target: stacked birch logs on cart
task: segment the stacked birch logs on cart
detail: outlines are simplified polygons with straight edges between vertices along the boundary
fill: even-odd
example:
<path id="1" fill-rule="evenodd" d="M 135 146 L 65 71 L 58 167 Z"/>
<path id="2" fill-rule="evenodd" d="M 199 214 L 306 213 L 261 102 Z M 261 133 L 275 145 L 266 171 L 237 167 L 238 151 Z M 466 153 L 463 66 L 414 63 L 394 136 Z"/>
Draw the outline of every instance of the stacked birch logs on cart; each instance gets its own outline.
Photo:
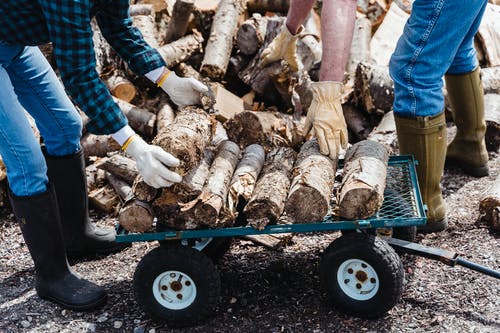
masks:
<path id="1" fill-rule="evenodd" d="M 394 0 L 358 0 L 357 21 L 346 74 L 346 90 L 343 107 L 352 147 L 346 152 L 344 170 L 337 170 L 337 162 L 320 154 L 316 140 L 303 136 L 304 118 L 311 100 L 310 83 L 317 80 L 322 56 L 320 6 L 311 11 L 297 45 L 301 71 L 293 72 L 283 60 L 262 67 L 260 54 L 278 33 L 288 10 L 289 0 L 137 0 L 132 2 L 130 12 L 133 23 L 141 32 L 147 42 L 158 50 L 170 68 L 180 76 L 192 76 L 210 86 L 210 93 L 202 97 L 203 106 L 177 108 L 169 100 L 167 95 L 144 78 L 135 75 L 107 42 L 93 21 L 97 71 L 128 119 L 131 126 L 147 140 L 169 151 L 181 160 L 181 166 L 176 171 L 183 175 L 183 181 L 168 188 L 155 189 L 142 182 L 134 162 L 121 153 L 116 143 L 108 136 L 96 136 L 86 132 L 80 141 L 86 157 L 90 201 L 95 207 L 115 216 L 125 229 L 132 232 L 146 232 L 158 228 L 191 229 L 249 225 L 260 230 L 269 224 L 318 222 L 329 213 L 347 219 L 365 218 L 374 214 L 382 205 L 388 155 L 398 153 L 392 106 L 394 91 L 388 68 L 389 59 L 411 10 L 412 1 Z M 487 140 L 489 150 L 497 151 L 500 143 L 500 47 L 500 6 L 489 4 L 476 40 L 486 96 Z M 487 217 L 494 216 L 495 209 L 486 204 L 481 208 Z M 50 44 L 41 48 L 54 67 Z M 6 177 L 0 159 L 0 181 Z M 335 184 L 337 175 L 342 175 L 342 184 Z M 4 192 L 0 184 L 0 203 Z M 485 193 L 486 202 L 493 202 Z"/>

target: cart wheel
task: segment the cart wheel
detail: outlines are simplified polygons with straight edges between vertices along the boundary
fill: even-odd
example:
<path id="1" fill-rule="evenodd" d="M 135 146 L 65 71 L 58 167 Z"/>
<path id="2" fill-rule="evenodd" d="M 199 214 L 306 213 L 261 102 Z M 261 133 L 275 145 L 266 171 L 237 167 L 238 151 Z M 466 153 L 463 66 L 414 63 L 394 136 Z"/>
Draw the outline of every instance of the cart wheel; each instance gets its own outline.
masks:
<path id="1" fill-rule="evenodd" d="M 392 237 L 395 238 L 411 242 L 415 242 L 417 233 L 417 227 L 415 226 L 407 226 L 405 227 L 397 227 L 393 228 L 393 230 Z"/>
<path id="2" fill-rule="evenodd" d="M 324 253 L 320 266 L 320 274 L 322 282 L 326 289 L 331 302 L 337 310 L 362 317 L 373 318 L 382 316 L 399 301 L 402 291 L 404 272 L 401 260 L 392 248 L 384 241 L 374 236 L 361 233 L 353 233 L 342 236 L 331 243 Z"/>
<path id="3" fill-rule="evenodd" d="M 135 271 L 133 281 L 136 300 L 146 312 L 154 318 L 164 321 L 171 327 L 178 327 L 193 326 L 206 319 L 211 315 L 216 307 L 221 288 L 220 277 L 213 262 L 204 254 L 190 247 L 177 245 L 165 247 L 161 246 L 151 251 L 142 258 Z"/>

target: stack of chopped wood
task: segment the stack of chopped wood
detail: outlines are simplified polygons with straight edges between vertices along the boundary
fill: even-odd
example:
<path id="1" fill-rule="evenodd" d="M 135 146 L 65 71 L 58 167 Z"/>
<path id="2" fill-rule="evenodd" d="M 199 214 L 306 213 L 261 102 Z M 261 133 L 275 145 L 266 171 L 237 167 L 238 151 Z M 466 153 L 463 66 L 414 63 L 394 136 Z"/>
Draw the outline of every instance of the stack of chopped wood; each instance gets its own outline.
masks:
<path id="1" fill-rule="evenodd" d="M 271 223 L 306 223 L 320 220 L 332 210 L 330 198 L 334 184 L 337 163 L 320 154 L 315 140 L 305 140 L 303 132 L 304 117 L 311 101 L 310 83 L 317 80 L 322 54 L 320 26 L 321 7 L 310 12 L 297 45 L 301 71 L 293 72 L 284 60 L 261 66 L 260 55 L 278 33 L 285 19 L 290 1 L 246 0 L 134 0 L 129 8 L 133 21 L 149 44 L 158 49 L 170 68 L 181 76 L 195 77 L 210 86 L 210 93 L 202 98 L 203 106 L 177 109 L 163 92 L 147 80 L 132 73 L 102 36 L 97 25 L 93 21 L 94 39 L 98 72 L 129 120 L 131 126 L 146 139 L 178 157 L 183 162 L 176 171 L 184 176 L 182 183 L 158 190 L 147 186 L 140 177 L 133 161 L 119 153 L 119 146 L 108 136 L 96 136 L 85 132 L 81 142 L 86 156 L 90 199 L 94 206 L 118 217 L 123 227 L 132 232 L 151 231 L 155 217 L 159 226 L 183 229 L 224 227 L 244 223 L 260 229 Z M 355 145 L 347 152 L 344 176 L 337 207 L 332 208 L 346 218 L 367 218 L 382 205 L 387 156 L 398 151 L 392 107 L 394 92 L 388 69 L 389 59 L 411 10 L 412 0 L 359 0 L 356 26 L 346 73 L 346 93 L 343 106 L 351 143 Z M 500 11 L 498 5 L 489 4 L 476 41 L 487 97 L 488 149 L 498 150 L 500 126 L 498 111 L 500 88 Z M 42 51 L 52 60 L 50 45 L 45 45 Z M 0 162 L 0 183 L 3 174 Z"/>

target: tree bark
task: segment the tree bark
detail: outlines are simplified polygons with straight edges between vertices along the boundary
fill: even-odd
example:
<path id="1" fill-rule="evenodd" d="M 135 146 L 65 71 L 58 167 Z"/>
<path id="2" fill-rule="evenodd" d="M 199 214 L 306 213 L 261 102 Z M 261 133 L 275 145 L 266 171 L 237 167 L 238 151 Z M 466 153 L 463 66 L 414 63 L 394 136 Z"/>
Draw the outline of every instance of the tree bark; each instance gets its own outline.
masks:
<path id="1" fill-rule="evenodd" d="M 161 132 L 167 127 L 174 122 L 175 118 L 175 113 L 173 109 L 170 105 L 169 103 L 165 103 L 159 110 L 156 116 L 156 129 L 157 133 Z"/>
<path id="2" fill-rule="evenodd" d="M 236 40 L 236 45 L 239 51 L 244 54 L 250 56 L 256 54 L 259 50 L 263 43 L 266 36 L 267 24 L 268 19 L 264 17 L 259 14 L 253 14 L 252 17 L 241 24 L 238 30 Z"/>
<path id="3" fill-rule="evenodd" d="M 302 147 L 298 155 L 292 172 L 293 176 L 289 193 L 285 206 L 285 212 L 283 221 L 287 223 L 308 223 L 322 221 L 330 210 L 330 205 L 335 177 L 336 167 L 337 162 L 321 154 L 316 139 L 313 139 L 306 142 Z"/>
<path id="4" fill-rule="evenodd" d="M 246 7 L 246 0 L 221 0 L 217 9 L 213 22 L 209 39 L 205 49 L 205 54 L 201 68 L 201 73 L 215 80 L 220 80 L 224 77 L 233 47 L 233 38 L 236 32 L 239 19 Z"/>
<path id="5" fill-rule="evenodd" d="M 187 30 L 190 18 L 193 11 L 195 0 L 177 0 L 174 5 L 171 19 L 168 24 L 167 33 L 166 32 L 165 42 L 168 43 L 173 41 L 185 35 Z"/>
<path id="6" fill-rule="evenodd" d="M 485 95 L 486 94 L 500 94 L 500 66 L 495 66 L 497 67 L 482 68 L 481 71 L 481 76 Z"/>
<path id="7" fill-rule="evenodd" d="M 276 12 L 286 14 L 288 11 L 290 3 L 290 0 L 249 0 L 247 4 L 248 11 L 251 13 L 256 12 L 263 14 L 267 12 Z"/>
<path id="8" fill-rule="evenodd" d="M 152 48 L 157 49 L 159 46 L 159 42 L 157 38 L 158 32 L 153 16 L 147 15 L 137 15 L 132 17 L 133 25 L 138 28 L 147 44 L 149 44 Z"/>
<path id="9" fill-rule="evenodd" d="M 138 15 L 148 15 L 154 17 L 155 15 L 155 10 L 153 5 L 151 4 L 147 4 L 141 3 L 143 4 L 133 4 L 129 6 L 129 15 L 132 17 Z"/>
<path id="10" fill-rule="evenodd" d="M 80 141 L 81 146 L 85 157 L 95 156 L 100 157 L 105 157 L 108 153 L 120 150 L 120 145 L 109 135 L 96 135 L 89 133 L 85 133 L 82 137 Z"/>
<path id="11" fill-rule="evenodd" d="M 131 199 L 132 199 L 133 195 L 131 186 L 125 181 L 118 177 L 108 172 L 106 172 L 106 179 L 107 181 L 115 191 L 118 195 L 122 202 L 125 202 Z"/>
<path id="12" fill-rule="evenodd" d="M 144 135 L 148 136 L 152 136 L 155 128 L 156 116 L 154 113 L 152 113 L 145 109 L 143 109 L 129 103 L 116 98 L 114 100 L 125 115 L 129 121 L 129 125 L 136 131 Z"/>
<path id="13" fill-rule="evenodd" d="M 225 123 L 229 139 L 238 143 L 242 148 L 255 143 L 262 145 L 266 150 L 270 150 L 275 147 L 280 146 L 289 146 L 296 147 L 301 145 L 304 139 L 303 132 L 303 118 L 299 121 L 293 120 L 292 116 L 276 112 L 246 111 L 236 115 L 236 116 Z"/>
<path id="14" fill-rule="evenodd" d="M 354 103 L 368 112 L 377 114 L 381 116 L 385 113 L 391 110 L 394 100 L 394 84 L 389 75 L 388 67 L 382 66 L 378 66 L 366 63 L 360 63 L 356 69 L 355 86 L 354 85 L 353 99 Z"/>
<path id="15" fill-rule="evenodd" d="M 343 174 L 343 178 L 339 195 L 339 215 L 344 218 L 351 219 L 364 219 L 373 215 L 379 210 L 382 205 L 384 197 L 383 195 L 386 181 L 386 173 L 389 156 L 387 149 L 381 144 L 370 140 L 366 140 L 355 144 L 348 149 L 346 153 Z"/>
<path id="16" fill-rule="evenodd" d="M 112 156 L 99 159 L 98 161 L 94 163 L 97 168 L 104 170 L 124 180 L 129 184 L 133 184 L 135 180 L 139 173 L 134 160 L 118 154 Z"/>
<path id="17" fill-rule="evenodd" d="M 398 150 L 398 145 L 396 128 L 394 119 L 394 115 L 393 111 L 389 111 L 391 112 L 386 113 L 380 122 L 374 130 L 369 134 L 368 139 L 379 143 L 383 144 L 391 155 L 395 155 Z"/>
<path id="18" fill-rule="evenodd" d="M 500 95 L 492 94 L 488 94 L 484 96 L 484 100 L 485 118 L 487 127 L 485 137 L 485 139 L 488 150 L 492 151 L 497 152 L 500 146 Z"/>
<path id="19" fill-rule="evenodd" d="M 202 44 L 204 40 L 201 34 L 196 31 L 193 31 L 193 34 L 188 35 L 178 39 L 175 41 L 165 45 L 159 48 L 158 51 L 162 57 L 169 67 L 172 67 L 180 63 L 185 61 L 190 58 L 192 54 L 196 52 L 201 50 Z"/>
<path id="20" fill-rule="evenodd" d="M 499 174 L 494 182 L 481 196 L 479 208 L 484 220 L 488 223 L 488 225 L 492 230 L 496 231 L 500 231 L 500 176 Z"/>
<path id="21" fill-rule="evenodd" d="M 356 21 L 349 57 L 346 70 L 350 77 L 354 77 L 358 64 L 362 62 L 368 62 L 370 59 L 370 41 L 372 36 L 371 31 L 371 22 L 365 17 L 358 17 Z"/>
<path id="22" fill-rule="evenodd" d="M 261 145 L 253 144 L 246 147 L 242 159 L 240 160 L 231 180 L 229 188 L 228 201 L 228 208 L 233 215 L 236 215 L 240 205 L 245 205 L 250 198 L 253 192 L 259 175 L 264 165 L 265 159 L 265 152 Z"/>
<path id="23" fill-rule="evenodd" d="M 96 167 L 95 163 L 86 167 L 86 172 L 87 188 L 89 193 L 98 188 L 104 186 L 105 182 L 105 171 Z"/>
<path id="24" fill-rule="evenodd" d="M 263 168 L 262 173 L 258 180 L 253 193 L 248 203 L 244 209 L 244 215 L 249 225 L 260 230 L 264 229 L 266 225 L 276 223 L 283 212 L 290 185 L 291 172 L 296 156 L 294 149 L 282 147 L 272 151 L 267 155 L 265 164 Z"/>

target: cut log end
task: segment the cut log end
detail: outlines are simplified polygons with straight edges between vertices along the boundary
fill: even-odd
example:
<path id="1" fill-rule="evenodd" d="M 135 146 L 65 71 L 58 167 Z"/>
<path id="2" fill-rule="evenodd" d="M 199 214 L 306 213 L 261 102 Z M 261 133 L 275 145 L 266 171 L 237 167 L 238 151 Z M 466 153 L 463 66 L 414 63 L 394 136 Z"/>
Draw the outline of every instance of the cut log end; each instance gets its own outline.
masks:
<path id="1" fill-rule="evenodd" d="M 136 232 L 140 233 L 152 231 L 153 227 L 153 217 L 152 213 L 147 206 L 140 202 L 135 200 L 124 206 L 120 212 L 119 217 L 119 222 L 122 227 L 126 230 L 130 232 Z"/>
<path id="2" fill-rule="evenodd" d="M 320 193 L 317 189 L 307 186 L 303 186 L 300 191 L 296 191 L 290 194 L 287 200 L 285 207 L 286 218 L 288 222 L 299 223 L 309 223 L 321 221 L 328 214 L 329 208 L 328 200 L 326 202 L 324 195 Z"/>

